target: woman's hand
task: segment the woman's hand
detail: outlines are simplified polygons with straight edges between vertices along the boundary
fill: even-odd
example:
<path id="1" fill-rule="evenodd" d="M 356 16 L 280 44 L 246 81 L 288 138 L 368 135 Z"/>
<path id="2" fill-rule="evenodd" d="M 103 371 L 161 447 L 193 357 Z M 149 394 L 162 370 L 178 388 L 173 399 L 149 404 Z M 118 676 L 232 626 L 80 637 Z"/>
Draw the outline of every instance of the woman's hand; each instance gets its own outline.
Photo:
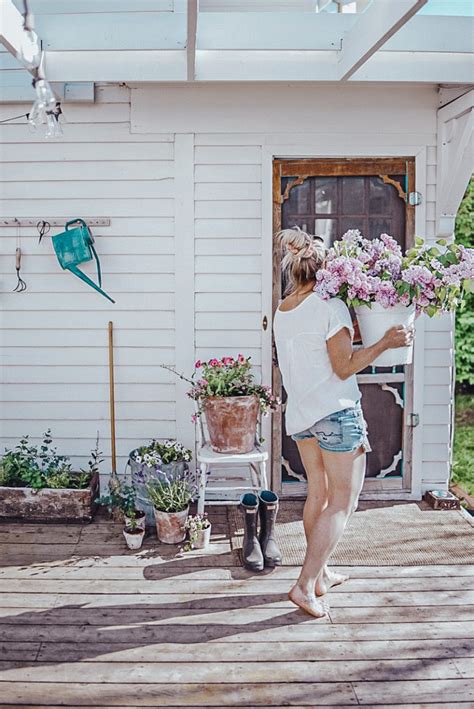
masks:
<path id="1" fill-rule="evenodd" d="M 381 354 L 388 349 L 406 346 L 411 344 L 414 336 L 414 327 L 405 328 L 400 324 L 389 329 L 381 339 L 373 345 L 353 351 L 351 336 L 347 328 L 343 328 L 327 341 L 327 350 L 333 370 L 338 377 L 344 380 L 362 370 L 369 365 Z"/>
<path id="2" fill-rule="evenodd" d="M 405 328 L 403 325 L 397 325 L 387 330 L 381 341 L 384 345 L 386 349 L 398 348 L 401 347 L 408 346 L 412 343 L 414 335 L 414 327 Z"/>

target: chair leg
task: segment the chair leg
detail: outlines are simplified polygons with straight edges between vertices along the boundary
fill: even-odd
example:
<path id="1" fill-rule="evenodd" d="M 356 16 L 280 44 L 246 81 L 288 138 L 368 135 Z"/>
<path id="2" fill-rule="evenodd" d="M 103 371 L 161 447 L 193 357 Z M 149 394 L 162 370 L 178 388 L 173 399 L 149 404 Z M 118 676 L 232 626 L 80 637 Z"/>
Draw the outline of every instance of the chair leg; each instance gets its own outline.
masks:
<path id="1" fill-rule="evenodd" d="M 263 461 L 260 463 L 261 481 L 262 489 L 264 490 L 268 490 L 268 484 L 266 472 L 266 463 L 267 462 Z"/>
<path id="2" fill-rule="evenodd" d="M 205 496 L 207 477 L 207 465 L 201 462 L 200 469 L 200 473 L 199 486 L 198 490 L 199 494 L 197 508 L 197 512 L 200 516 L 204 513 L 205 505 Z"/>
<path id="3" fill-rule="evenodd" d="M 259 468 L 252 463 L 249 463 L 249 465 L 251 473 L 251 482 L 257 492 L 259 489 L 260 481 Z"/>

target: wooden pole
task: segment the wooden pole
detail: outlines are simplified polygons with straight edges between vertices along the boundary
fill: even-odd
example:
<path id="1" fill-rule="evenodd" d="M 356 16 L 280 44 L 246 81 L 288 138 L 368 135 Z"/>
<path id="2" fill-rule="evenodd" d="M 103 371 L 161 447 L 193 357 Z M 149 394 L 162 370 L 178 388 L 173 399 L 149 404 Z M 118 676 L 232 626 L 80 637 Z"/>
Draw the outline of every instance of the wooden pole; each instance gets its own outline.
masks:
<path id="1" fill-rule="evenodd" d="M 112 460 L 112 475 L 116 475 L 116 443 L 115 420 L 115 405 L 114 382 L 114 365 L 113 342 L 113 322 L 109 320 L 108 327 L 108 340 L 109 362 L 109 393 L 110 415 L 111 454 Z"/>

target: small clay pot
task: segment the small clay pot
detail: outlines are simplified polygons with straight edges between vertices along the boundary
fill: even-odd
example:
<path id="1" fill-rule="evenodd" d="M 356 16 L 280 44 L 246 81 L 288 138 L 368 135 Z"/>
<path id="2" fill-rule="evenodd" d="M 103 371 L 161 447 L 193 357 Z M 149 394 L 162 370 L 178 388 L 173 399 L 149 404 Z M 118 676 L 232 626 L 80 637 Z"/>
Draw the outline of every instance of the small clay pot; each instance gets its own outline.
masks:
<path id="1" fill-rule="evenodd" d="M 204 403 L 204 408 L 211 446 L 213 450 L 220 453 L 235 454 L 247 453 L 253 450 L 255 446 L 256 429 L 259 411 L 259 401 L 256 395 L 249 396 L 219 397 L 207 398 Z"/>
<path id="2" fill-rule="evenodd" d="M 145 532 L 144 528 L 137 528 L 133 529 L 129 527 L 124 527 L 123 534 L 125 538 L 128 548 L 134 550 L 140 549 L 142 545 Z"/>
<path id="3" fill-rule="evenodd" d="M 178 512 L 166 512 L 154 509 L 154 513 L 156 522 L 157 535 L 159 540 L 164 543 L 171 544 L 176 544 L 181 542 L 185 539 L 186 533 L 184 528 L 189 512 L 189 505 L 185 510 Z"/>

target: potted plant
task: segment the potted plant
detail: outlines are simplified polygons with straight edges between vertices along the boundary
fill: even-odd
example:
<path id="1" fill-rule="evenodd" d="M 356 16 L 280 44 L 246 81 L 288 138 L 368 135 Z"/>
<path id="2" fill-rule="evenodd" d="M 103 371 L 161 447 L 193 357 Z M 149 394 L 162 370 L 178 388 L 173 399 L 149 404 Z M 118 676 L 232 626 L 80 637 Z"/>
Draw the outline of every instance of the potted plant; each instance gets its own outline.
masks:
<path id="1" fill-rule="evenodd" d="M 192 378 L 188 379 L 171 368 L 164 366 L 182 379 L 193 384 L 187 395 L 197 402 L 197 411 L 193 418 L 194 423 L 204 412 L 209 433 L 210 443 L 213 450 L 220 453 L 235 454 L 250 452 L 255 446 L 256 432 L 258 416 L 260 412 L 265 414 L 271 409 L 275 410 L 280 402 L 272 395 L 270 387 L 256 383 L 254 375 L 251 369 L 250 357 L 246 358 L 240 353 L 237 358 L 226 356 L 221 359 L 213 358 L 206 362 L 197 360 Z M 196 379 L 200 369 L 201 378 Z"/>
<path id="2" fill-rule="evenodd" d="M 126 527 L 134 527 L 145 530 L 145 512 L 136 508 L 136 492 L 133 484 L 127 484 L 125 480 L 121 480 L 116 476 L 112 476 L 109 481 L 108 487 L 109 489 L 108 493 L 97 498 L 97 503 L 106 507 L 110 513 L 124 523 Z"/>
<path id="3" fill-rule="evenodd" d="M 188 465 L 192 458 L 192 451 L 185 448 L 183 444 L 174 439 L 168 439 L 164 441 L 153 439 L 150 443 L 135 449 L 129 453 L 129 462 L 133 484 L 136 490 L 137 501 L 146 513 L 147 522 L 154 524 L 153 507 L 149 501 L 146 486 L 147 482 L 154 477 L 171 478 L 184 476 L 188 469 Z"/>
<path id="4" fill-rule="evenodd" d="M 19 518 L 31 520 L 92 520 L 96 507 L 96 496 L 99 489 L 99 466 L 102 461 L 97 438 L 96 447 L 92 450 L 87 470 L 74 471 L 68 456 L 58 454 L 57 448 L 52 446 L 53 441 L 50 428 L 45 432 L 40 446 L 30 443 L 28 436 L 24 436 L 13 450 L 6 450 L 0 461 L 0 518 Z"/>
<path id="5" fill-rule="evenodd" d="M 145 525 L 140 526 L 139 521 L 135 516 L 134 512 L 132 512 L 129 517 L 126 517 L 126 524 L 123 530 L 123 534 L 129 549 L 136 550 L 140 549 L 142 545 L 145 533 Z M 144 514 L 143 519 L 144 521 Z"/>
<path id="6" fill-rule="evenodd" d="M 322 298 L 339 297 L 355 309 L 364 346 L 368 347 L 380 339 L 389 327 L 400 323 L 407 327 L 413 325 L 416 316 L 424 312 L 431 317 L 437 314 L 450 312 L 463 303 L 466 291 L 470 289 L 474 275 L 474 251 L 461 245 L 449 244 L 444 240 L 439 240 L 432 246 L 425 244 L 422 238 L 417 238 L 414 247 L 403 256 L 400 246 L 390 235 L 382 234 L 379 239 L 366 240 L 358 230 L 349 230 L 328 252 L 324 267 L 317 272 L 315 290 Z M 374 366 L 387 366 L 412 363 L 413 345 L 386 351 L 374 361 Z"/>
<path id="7" fill-rule="evenodd" d="M 147 492 L 154 509 L 158 539 L 164 543 L 175 544 L 184 540 L 186 534 L 185 527 L 189 512 L 189 506 L 194 496 L 195 486 L 187 476 L 164 480 L 159 478 L 151 479 L 147 484 Z"/>
<path id="8" fill-rule="evenodd" d="M 187 533 L 188 538 L 183 548 L 183 551 L 190 551 L 193 549 L 204 549 L 209 546 L 212 527 L 211 523 L 208 518 L 207 513 L 199 516 L 199 514 L 188 516 L 184 528 Z"/>

